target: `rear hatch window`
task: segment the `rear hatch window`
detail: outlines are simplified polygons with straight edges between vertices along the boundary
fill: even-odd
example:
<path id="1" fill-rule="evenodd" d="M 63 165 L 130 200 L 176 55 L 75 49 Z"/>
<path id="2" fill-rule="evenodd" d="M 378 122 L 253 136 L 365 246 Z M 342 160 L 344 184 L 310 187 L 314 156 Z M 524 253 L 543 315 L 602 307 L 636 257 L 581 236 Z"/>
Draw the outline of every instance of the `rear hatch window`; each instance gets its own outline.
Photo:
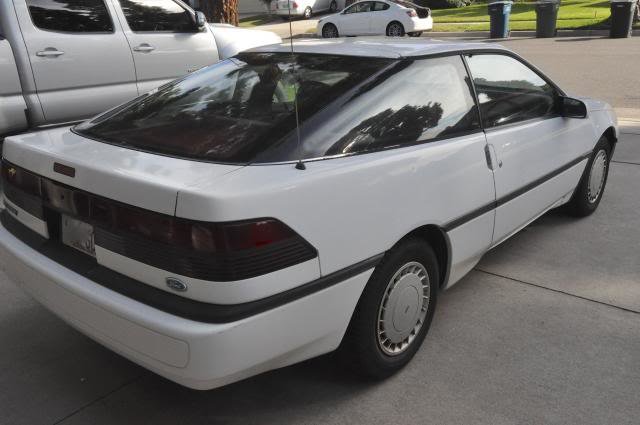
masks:
<path id="1" fill-rule="evenodd" d="M 340 96 L 362 83 L 394 61 L 390 59 L 311 54 L 257 53 L 239 55 L 164 86 L 151 93 L 75 127 L 75 132 L 98 141 L 164 155 L 221 163 L 245 164 L 253 162 L 278 145 L 296 128 L 295 95 L 297 90 L 299 119 L 302 123 Z"/>

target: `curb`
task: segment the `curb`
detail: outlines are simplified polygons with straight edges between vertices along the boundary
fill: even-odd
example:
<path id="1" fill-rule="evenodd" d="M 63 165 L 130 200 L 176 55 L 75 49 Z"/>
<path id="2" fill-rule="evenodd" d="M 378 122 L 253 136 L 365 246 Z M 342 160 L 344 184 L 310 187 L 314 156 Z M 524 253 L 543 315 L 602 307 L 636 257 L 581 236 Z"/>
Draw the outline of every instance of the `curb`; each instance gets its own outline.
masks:
<path id="1" fill-rule="evenodd" d="M 434 38 L 439 37 L 466 37 L 489 38 L 489 31 L 475 31 L 453 32 L 436 32 L 432 31 L 424 34 L 423 37 L 430 37 Z M 558 30 L 556 37 L 609 37 L 609 30 Z M 536 31 L 530 30 L 514 30 L 510 32 L 510 38 L 525 37 L 536 37 Z M 632 35 L 635 36 L 640 36 L 640 30 L 633 30 Z"/>
<path id="2" fill-rule="evenodd" d="M 622 118 L 618 120 L 618 124 L 620 129 L 620 133 L 625 134 L 629 134 L 640 135 L 640 120 L 630 119 L 626 118 Z"/>

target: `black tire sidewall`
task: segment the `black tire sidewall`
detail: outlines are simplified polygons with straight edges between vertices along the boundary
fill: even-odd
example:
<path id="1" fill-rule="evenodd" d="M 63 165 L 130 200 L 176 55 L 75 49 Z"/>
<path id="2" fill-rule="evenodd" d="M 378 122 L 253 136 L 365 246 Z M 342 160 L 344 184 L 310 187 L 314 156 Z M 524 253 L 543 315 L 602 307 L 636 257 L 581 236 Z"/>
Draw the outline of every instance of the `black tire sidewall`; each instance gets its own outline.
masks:
<path id="1" fill-rule="evenodd" d="M 603 136 L 599 140 L 594 149 L 585 168 L 579 184 L 568 205 L 569 212 L 573 215 L 578 216 L 587 216 L 594 212 L 597 208 L 602 199 L 607 184 L 611 158 L 611 147 L 607 139 Z M 604 178 L 603 186 L 595 202 L 589 202 L 588 197 L 588 190 L 591 168 L 597 154 L 602 150 L 606 151 L 607 157 L 607 167 Z"/>
<path id="2" fill-rule="evenodd" d="M 312 16 L 312 9 L 309 7 L 308 7 L 304 10 L 303 17 L 305 19 L 310 19 Z"/>
<path id="3" fill-rule="evenodd" d="M 327 28 L 327 29 L 331 27 L 334 28 L 336 36 L 338 35 L 337 27 L 334 24 L 330 23 L 326 23 L 322 28 L 322 37 L 325 38 L 338 38 L 336 37 L 329 37 L 325 35 L 325 28 Z"/>
<path id="4" fill-rule="evenodd" d="M 345 348 L 351 351 L 347 354 L 356 364 L 356 370 L 362 374 L 374 378 L 384 378 L 396 372 L 411 360 L 420 347 L 429 329 L 436 308 L 439 285 L 439 273 L 437 259 L 431 247 L 421 239 L 411 238 L 400 243 L 386 254 L 383 260 L 376 268 L 371 276 L 355 310 L 354 315 L 345 339 Z M 379 345 L 377 336 L 379 307 L 390 280 L 400 268 L 411 261 L 416 261 L 423 265 L 427 271 L 431 287 L 429 304 L 425 321 L 412 343 L 403 353 L 393 356 L 389 356 L 383 352 Z"/>
<path id="5" fill-rule="evenodd" d="M 330 5 L 329 11 L 332 13 L 335 13 L 337 10 L 337 3 L 335 0 L 331 2 Z"/>

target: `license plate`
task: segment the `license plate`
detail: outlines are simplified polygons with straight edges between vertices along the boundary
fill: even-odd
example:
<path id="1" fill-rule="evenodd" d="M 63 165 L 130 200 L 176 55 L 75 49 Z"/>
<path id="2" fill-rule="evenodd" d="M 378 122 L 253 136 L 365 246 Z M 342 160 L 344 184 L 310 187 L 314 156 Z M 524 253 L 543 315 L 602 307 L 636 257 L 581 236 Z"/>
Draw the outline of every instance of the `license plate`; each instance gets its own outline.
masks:
<path id="1" fill-rule="evenodd" d="M 78 250 L 95 258 L 94 230 L 92 225 L 86 223 L 68 216 L 62 215 L 62 242 L 66 245 Z"/>

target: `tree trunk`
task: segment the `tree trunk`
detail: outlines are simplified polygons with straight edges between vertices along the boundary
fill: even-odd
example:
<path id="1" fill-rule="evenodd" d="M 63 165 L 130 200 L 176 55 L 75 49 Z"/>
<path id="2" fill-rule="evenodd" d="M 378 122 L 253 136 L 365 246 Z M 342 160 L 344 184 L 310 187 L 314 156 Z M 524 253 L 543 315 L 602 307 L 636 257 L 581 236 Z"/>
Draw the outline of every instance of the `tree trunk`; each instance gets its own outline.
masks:
<path id="1" fill-rule="evenodd" d="M 210 22 L 221 23 L 228 23 L 237 26 L 238 24 L 238 12 L 237 8 L 238 4 L 238 0 L 201 0 L 200 5 L 200 9 L 206 16 Z"/>

